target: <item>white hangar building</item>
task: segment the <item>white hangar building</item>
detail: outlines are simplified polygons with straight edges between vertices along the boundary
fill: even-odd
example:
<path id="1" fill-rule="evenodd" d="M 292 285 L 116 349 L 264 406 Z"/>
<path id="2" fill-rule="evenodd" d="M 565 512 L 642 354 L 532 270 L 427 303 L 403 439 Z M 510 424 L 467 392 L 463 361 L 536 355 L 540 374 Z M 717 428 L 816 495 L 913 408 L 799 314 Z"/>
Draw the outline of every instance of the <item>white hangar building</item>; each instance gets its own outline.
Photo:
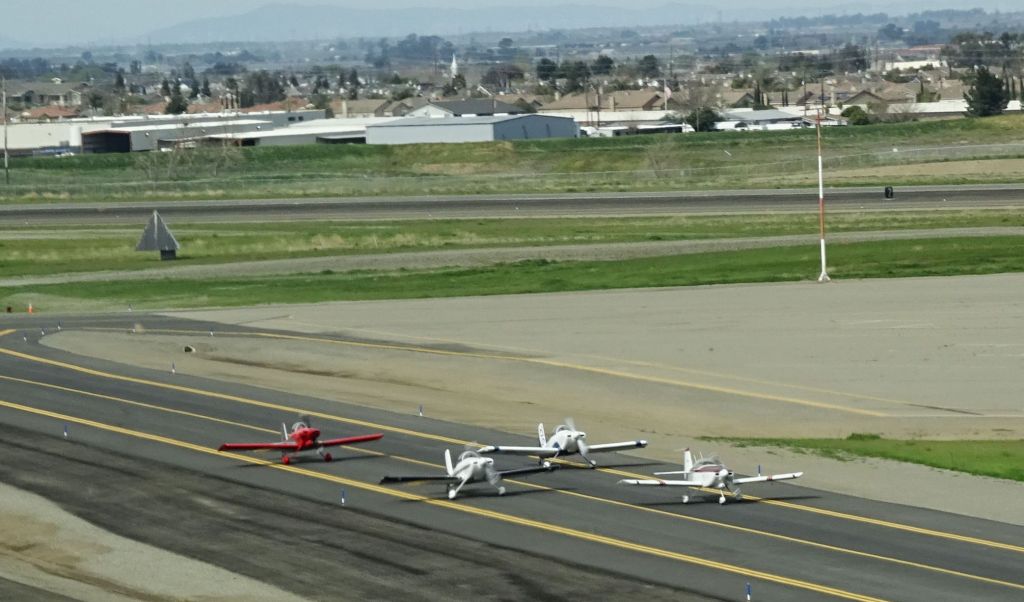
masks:
<path id="1" fill-rule="evenodd" d="M 572 118 L 530 114 L 506 115 L 436 118 L 427 117 L 398 119 L 385 123 L 368 125 L 366 129 L 366 143 L 371 144 L 459 143 L 464 142 L 482 142 L 508 140 L 526 140 L 579 137 L 579 127 Z"/>

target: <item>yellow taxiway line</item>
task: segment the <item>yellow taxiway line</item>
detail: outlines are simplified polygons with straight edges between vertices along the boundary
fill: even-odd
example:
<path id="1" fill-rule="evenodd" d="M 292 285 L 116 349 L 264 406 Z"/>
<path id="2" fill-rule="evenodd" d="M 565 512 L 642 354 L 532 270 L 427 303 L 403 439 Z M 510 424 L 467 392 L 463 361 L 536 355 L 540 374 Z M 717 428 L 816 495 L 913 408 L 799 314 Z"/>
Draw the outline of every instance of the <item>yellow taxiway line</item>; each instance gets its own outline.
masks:
<path id="1" fill-rule="evenodd" d="M 138 439 L 154 442 L 211 455 L 227 457 L 243 462 L 261 465 L 299 475 L 332 482 L 391 497 L 420 502 L 468 514 L 566 536 L 623 550 L 631 551 L 721 571 L 824 594 L 844 599 L 866 602 L 882 602 L 882 599 L 796 579 L 636 543 L 485 509 L 416 495 L 370 483 L 290 465 L 285 465 L 238 454 L 223 452 L 188 442 L 69 415 L 31 407 L 16 403 L 0 400 L 1 407 L 95 428 Z"/>
<path id="2" fill-rule="evenodd" d="M 548 491 L 632 510 L 641 511 L 664 517 L 771 538 L 777 540 L 890 563 L 1017 589 L 1024 590 L 1024 584 L 1014 583 L 901 559 L 831 545 L 737 525 L 686 515 L 577 492 L 565 490 L 508 478 L 507 482 L 539 490 Z M 212 416 L 169 408 L 162 406 L 36 381 L 0 375 L 0 379 L 112 401 L 149 409 L 267 433 L 278 434 L 275 430 L 222 419 Z M 442 468 L 439 464 L 354 446 L 342 446 L 352 451 L 377 457 L 387 457 L 404 462 L 435 468 Z M 559 461 L 561 463 L 573 465 L 574 463 Z M 717 494 L 717 490 L 707 490 Z"/>
<path id="3" fill-rule="evenodd" d="M 110 373 L 77 365 L 32 355 L 0 347 L 0 354 L 63 368 L 73 371 L 99 377 L 144 385 L 246 404 L 294 414 L 305 414 L 313 417 L 411 436 L 439 441 L 447 444 L 463 446 L 472 442 L 459 439 L 325 413 L 184 386 Z M 746 499 L 760 503 L 797 510 L 934 537 L 1016 552 L 1024 554 L 1024 546 L 1010 544 L 930 529 L 788 502 L 745 495 Z M 649 478 L 644 475 L 608 468 L 598 468 L 603 472 L 629 478 Z"/>

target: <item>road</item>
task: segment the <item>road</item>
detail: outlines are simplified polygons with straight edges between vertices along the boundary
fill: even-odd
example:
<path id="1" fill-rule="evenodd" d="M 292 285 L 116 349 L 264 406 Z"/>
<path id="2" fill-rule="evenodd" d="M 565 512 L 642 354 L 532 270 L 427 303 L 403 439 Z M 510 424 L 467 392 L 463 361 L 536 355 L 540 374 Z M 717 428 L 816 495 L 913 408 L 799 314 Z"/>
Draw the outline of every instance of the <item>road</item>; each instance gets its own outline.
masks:
<path id="1" fill-rule="evenodd" d="M 760 190 L 663 192 L 653 193 L 590 193 L 586 194 L 416 197 L 382 197 L 199 201 L 151 201 L 128 203 L 41 203 L 0 205 L 0 225 L 140 223 L 154 210 L 177 221 L 208 222 L 305 220 L 319 219 L 350 220 L 572 216 L 611 216 L 698 213 L 737 213 L 767 211 L 804 211 L 817 204 L 817 190 Z M 881 188 L 839 188 L 826 190 L 827 205 L 832 210 L 970 208 L 1018 206 L 1024 202 L 1024 188 L 1011 185 L 953 186 L 899 187 L 894 200 L 884 200 Z"/>
<path id="2" fill-rule="evenodd" d="M 740 599 L 748 582 L 758 600 L 1019 600 L 1024 593 L 1020 569 L 1024 551 L 1024 529 L 994 522 L 822 492 L 787 484 L 750 487 L 748 501 L 720 506 L 715 502 L 681 505 L 675 491 L 619 487 L 618 478 L 680 468 L 617 455 L 599 457 L 602 468 L 592 471 L 567 462 L 560 470 L 512 482 L 505 497 L 496 497 L 488 486 L 478 486 L 456 501 L 447 500 L 442 486 L 378 486 L 381 475 L 436 472 L 445 446 L 458 452 L 466 442 L 530 443 L 530 439 L 480 428 L 174 373 L 152 371 L 73 355 L 39 344 L 46 331 L 25 329 L 26 320 L 0 321 L 0 421 L 13 428 L 35 432 L 50 442 L 64 434 L 77 446 L 140 460 L 152 470 L 182 471 L 190 477 L 258 489 L 318 504 L 327 532 L 345 541 L 349 529 L 339 516 L 356 511 L 373 520 L 438 533 L 418 541 L 416 547 L 445 549 L 449 536 L 520 553 L 510 555 L 524 562 L 538 557 L 562 560 L 553 580 L 573 579 L 569 565 L 580 567 L 580 591 L 601 595 L 585 574 L 607 574 L 633 580 L 635 597 L 648 584 L 705 598 Z M 284 466 L 253 455 L 215 452 L 221 441 L 274 440 L 281 422 L 291 422 L 299 414 L 309 414 L 327 436 L 382 431 L 381 442 L 339 452 L 332 464 L 314 461 Z M 381 539 L 362 552 L 361 561 L 389 579 L 404 561 L 401 549 Z M 119 316 L 61 319 L 64 330 L 97 326 L 129 329 L 132 322 Z M 214 325 L 148 315 L 145 322 L 155 328 L 203 330 Z M 183 521 L 202 511 L 185 496 L 169 517 Z M 500 589 L 501 576 L 483 572 L 483 581 Z M 235 565 L 239 562 L 210 553 L 209 562 Z M 520 460 L 499 457 L 499 466 L 516 466 Z M 404 573 L 394 578 L 409 584 L 418 581 Z M 344 563 L 350 552 L 339 549 L 336 560 Z M 150 531 L 155 544 L 170 536 Z M 478 561 L 487 565 L 493 558 L 484 551 Z M 278 571 L 267 579 L 285 579 L 287 571 Z M 54 457 L 76 452 L 58 447 Z M 303 557 L 279 561 L 299 565 Z"/>

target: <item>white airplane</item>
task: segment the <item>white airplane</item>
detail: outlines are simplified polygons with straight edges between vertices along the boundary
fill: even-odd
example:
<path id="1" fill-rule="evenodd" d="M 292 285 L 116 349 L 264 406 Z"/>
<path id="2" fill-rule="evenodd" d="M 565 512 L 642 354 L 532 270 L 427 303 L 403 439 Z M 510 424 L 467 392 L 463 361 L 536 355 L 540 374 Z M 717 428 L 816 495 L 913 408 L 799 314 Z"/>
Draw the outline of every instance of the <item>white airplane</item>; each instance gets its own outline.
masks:
<path id="1" fill-rule="evenodd" d="M 596 467 L 596 463 L 589 457 L 589 453 L 614 451 L 647 447 L 647 441 L 640 440 L 616 443 L 598 444 L 588 444 L 586 440 L 586 433 L 577 429 L 572 418 L 566 418 L 565 424 L 558 426 L 552 434 L 550 439 L 547 438 L 543 424 L 538 424 L 538 447 L 511 446 L 501 446 L 491 445 L 480 448 L 479 452 L 484 454 L 495 453 L 527 455 L 532 455 L 544 458 L 557 458 L 565 455 L 578 454 L 592 467 Z"/>
<path id="2" fill-rule="evenodd" d="M 646 479 L 620 479 L 619 484 L 646 486 L 672 486 L 706 488 L 720 490 L 719 504 L 724 504 L 726 500 L 725 491 L 732 493 L 737 501 L 743 498 L 737 485 L 752 483 L 795 479 L 802 476 L 803 472 L 788 473 L 773 475 L 761 475 L 738 478 L 714 456 L 706 459 L 702 457 L 695 462 L 691 451 L 687 448 L 683 453 L 684 471 L 658 472 L 654 476 L 682 475 L 684 480 Z M 683 504 L 690 502 L 690 495 L 682 495 Z"/>
<path id="3" fill-rule="evenodd" d="M 446 471 L 447 475 L 407 476 L 384 476 L 379 483 L 393 483 L 427 481 L 447 481 L 447 494 L 449 499 L 455 499 L 463 487 L 468 483 L 486 481 L 498 489 L 498 495 L 504 495 L 505 487 L 498 484 L 506 477 L 541 472 L 548 472 L 558 467 L 546 462 L 542 465 L 509 470 L 499 471 L 494 468 L 494 458 L 483 458 L 477 451 L 468 450 L 460 454 L 457 464 L 453 464 L 450 450 L 446 449 L 444 455 Z"/>

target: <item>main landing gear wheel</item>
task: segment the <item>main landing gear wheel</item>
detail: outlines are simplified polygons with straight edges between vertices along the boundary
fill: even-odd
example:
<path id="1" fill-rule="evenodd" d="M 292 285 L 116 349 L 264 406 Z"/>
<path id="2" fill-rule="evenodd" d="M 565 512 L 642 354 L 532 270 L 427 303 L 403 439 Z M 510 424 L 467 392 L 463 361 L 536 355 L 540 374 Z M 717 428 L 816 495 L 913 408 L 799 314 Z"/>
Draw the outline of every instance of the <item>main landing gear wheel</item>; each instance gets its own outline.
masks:
<path id="1" fill-rule="evenodd" d="M 286 465 L 290 464 L 291 460 L 290 456 L 284 455 L 281 459 L 281 463 L 285 465 Z"/>
<path id="2" fill-rule="evenodd" d="M 503 496 L 505 494 L 506 490 L 504 486 L 502 486 L 498 488 L 498 494 L 499 496 Z"/>
<path id="3" fill-rule="evenodd" d="M 326 462 L 331 462 L 333 458 L 331 454 L 330 453 L 327 453 L 323 454 L 323 460 Z"/>
<path id="4" fill-rule="evenodd" d="M 718 502 L 720 505 L 724 505 L 726 502 L 726 498 L 723 494 L 719 499 Z"/>
<path id="5" fill-rule="evenodd" d="M 456 496 L 456 492 L 455 488 L 451 485 L 447 485 L 447 495 L 448 499 L 453 500 L 454 500 Z"/>
<path id="6" fill-rule="evenodd" d="M 683 495 L 682 498 L 682 503 L 684 504 L 688 504 L 690 499 L 691 498 L 687 495 Z"/>

